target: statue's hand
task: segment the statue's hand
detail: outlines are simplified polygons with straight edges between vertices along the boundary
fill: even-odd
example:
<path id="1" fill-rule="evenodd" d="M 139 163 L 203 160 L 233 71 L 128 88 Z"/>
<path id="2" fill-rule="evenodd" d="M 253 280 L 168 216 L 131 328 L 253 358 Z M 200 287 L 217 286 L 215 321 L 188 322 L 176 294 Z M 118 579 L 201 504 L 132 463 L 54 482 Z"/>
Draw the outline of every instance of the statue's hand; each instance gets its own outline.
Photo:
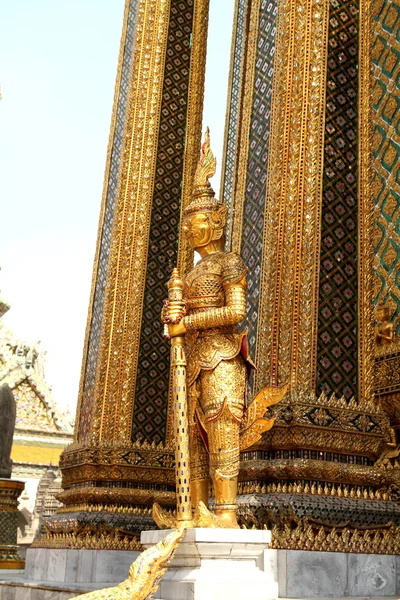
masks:
<path id="1" fill-rule="evenodd" d="M 163 305 L 161 313 L 161 320 L 163 324 L 178 324 L 183 318 L 186 314 L 186 302 L 183 300 L 175 300 L 171 301 L 167 299 L 163 301 Z"/>
<path id="2" fill-rule="evenodd" d="M 180 336 L 185 334 L 187 330 L 182 319 L 179 323 L 173 324 L 169 323 L 168 325 L 168 329 L 169 335 L 170 338 Z"/>

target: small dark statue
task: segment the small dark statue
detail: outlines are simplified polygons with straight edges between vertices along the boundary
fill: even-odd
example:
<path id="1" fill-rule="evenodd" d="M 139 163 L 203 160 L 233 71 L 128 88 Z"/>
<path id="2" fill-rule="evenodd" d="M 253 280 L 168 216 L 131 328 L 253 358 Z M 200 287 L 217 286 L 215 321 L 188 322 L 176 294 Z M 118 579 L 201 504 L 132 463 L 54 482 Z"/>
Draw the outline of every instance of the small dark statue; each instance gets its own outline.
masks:
<path id="1" fill-rule="evenodd" d="M 0 478 L 11 478 L 12 462 L 10 458 L 12 444 L 16 417 L 16 403 L 12 392 L 7 383 L 0 386 Z"/>

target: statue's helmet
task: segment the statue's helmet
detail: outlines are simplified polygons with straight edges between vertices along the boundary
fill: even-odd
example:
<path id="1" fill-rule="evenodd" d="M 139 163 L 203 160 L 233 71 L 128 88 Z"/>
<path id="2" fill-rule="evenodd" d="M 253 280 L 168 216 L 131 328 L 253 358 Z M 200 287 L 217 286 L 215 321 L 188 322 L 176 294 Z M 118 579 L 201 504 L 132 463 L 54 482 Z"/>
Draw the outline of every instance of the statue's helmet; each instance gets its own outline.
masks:
<path id="1" fill-rule="evenodd" d="M 209 178 L 215 174 L 216 168 L 216 159 L 211 149 L 210 140 L 209 128 L 207 127 L 201 149 L 201 155 L 197 167 L 194 179 L 192 195 L 192 199 L 188 206 L 183 211 L 184 216 L 200 212 L 207 214 L 208 219 L 213 229 L 221 230 L 221 236 L 226 223 L 227 206 L 224 202 L 215 198 L 215 193 L 210 183 Z"/>

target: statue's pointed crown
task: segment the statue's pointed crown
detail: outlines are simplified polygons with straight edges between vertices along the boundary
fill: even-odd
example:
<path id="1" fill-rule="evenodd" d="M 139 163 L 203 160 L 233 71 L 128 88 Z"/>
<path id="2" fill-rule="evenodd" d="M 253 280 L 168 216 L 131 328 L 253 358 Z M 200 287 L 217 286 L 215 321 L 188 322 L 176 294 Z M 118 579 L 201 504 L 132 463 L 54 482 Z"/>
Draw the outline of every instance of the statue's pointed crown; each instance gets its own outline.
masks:
<path id="1" fill-rule="evenodd" d="M 201 146 L 201 153 L 194 178 L 192 195 L 192 199 L 190 203 L 184 210 L 185 215 L 203 210 L 208 211 L 214 211 L 219 209 L 224 206 L 223 202 L 215 198 L 215 193 L 208 179 L 215 175 L 216 169 L 216 159 L 210 145 L 210 134 L 208 126 L 204 135 L 204 140 Z"/>
<path id="2" fill-rule="evenodd" d="M 374 310 L 385 309 L 392 317 L 396 309 L 396 305 L 392 298 L 390 296 L 384 300 L 381 298 L 377 304 Z"/>

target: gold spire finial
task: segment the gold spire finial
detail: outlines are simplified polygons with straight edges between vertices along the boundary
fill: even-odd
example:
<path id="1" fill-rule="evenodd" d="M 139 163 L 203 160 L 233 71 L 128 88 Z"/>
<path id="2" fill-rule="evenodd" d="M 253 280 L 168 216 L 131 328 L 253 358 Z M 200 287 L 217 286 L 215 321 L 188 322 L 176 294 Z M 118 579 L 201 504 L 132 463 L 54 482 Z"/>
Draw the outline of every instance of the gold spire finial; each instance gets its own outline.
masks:
<path id="1" fill-rule="evenodd" d="M 201 146 L 201 153 L 194 178 L 192 195 L 192 199 L 190 203 L 184 210 L 184 216 L 200 210 L 213 211 L 222 211 L 225 215 L 226 208 L 223 202 L 215 198 L 215 193 L 208 179 L 216 173 L 216 159 L 211 149 L 210 142 L 210 132 L 207 126 L 204 136 L 204 140 Z M 225 225 L 225 218 L 223 220 Z"/>
<path id="2" fill-rule="evenodd" d="M 204 140 L 201 146 L 201 155 L 197 167 L 194 179 L 194 184 L 193 195 L 201 195 L 205 194 L 214 196 L 215 194 L 208 179 L 216 173 L 216 159 L 211 149 L 210 140 L 210 132 L 209 127 L 207 127 L 204 136 Z"/>

